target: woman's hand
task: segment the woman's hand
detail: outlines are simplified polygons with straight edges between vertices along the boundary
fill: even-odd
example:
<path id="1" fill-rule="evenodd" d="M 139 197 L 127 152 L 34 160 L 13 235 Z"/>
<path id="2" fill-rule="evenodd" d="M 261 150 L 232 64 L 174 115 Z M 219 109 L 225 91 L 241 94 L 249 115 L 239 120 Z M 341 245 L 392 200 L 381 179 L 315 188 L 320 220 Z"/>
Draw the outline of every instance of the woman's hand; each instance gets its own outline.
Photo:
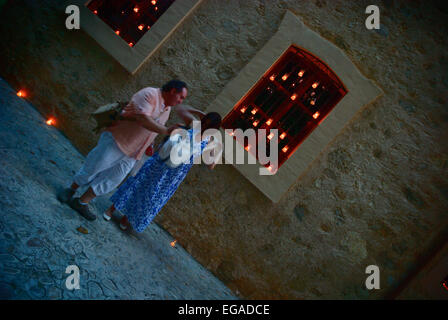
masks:
<path id="1" fill-rule="evenodd" d="M 214 163 L 206 166 L 211 170 L 213 170 L 216 164 L 217 163 Z"/>

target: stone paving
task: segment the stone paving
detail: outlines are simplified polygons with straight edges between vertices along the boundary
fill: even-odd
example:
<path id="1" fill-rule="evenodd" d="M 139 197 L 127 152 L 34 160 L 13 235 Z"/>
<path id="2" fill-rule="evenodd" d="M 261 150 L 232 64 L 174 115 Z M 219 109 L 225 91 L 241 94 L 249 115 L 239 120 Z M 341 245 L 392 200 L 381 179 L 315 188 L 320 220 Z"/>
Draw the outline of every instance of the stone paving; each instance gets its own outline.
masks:
<path id="1" fill-rule="evenodd" d="M 94 203 L 98 213 L 98 219 L 93 222 L 87 221 L 69 207 L 59 202 L 55 195 L 60 188 L 67 185 L 75 172 L 83 163 L 83 157 L 55 127 L 47 126 L 43 117 L 26 100 L 19 98 L 11 87 L 0 77 L 0 274 L 0 299 L 238 299 L 224 284 L 196 261 L 178 244 L 174 247 L 169 244 L 174 239 L 154 222 L 142 234 L 123 233 L 114 221 L 106 222 L 99 216 L 109 204 L 107 196 L 96 199 Z M 68 276 L 65 272 L 68 265 L 77 265 L 80 270 L 80 290 L 68 290 L 65 284 Z M 79 226 L 88 229 L 87 235 L 78 231 Z"/>

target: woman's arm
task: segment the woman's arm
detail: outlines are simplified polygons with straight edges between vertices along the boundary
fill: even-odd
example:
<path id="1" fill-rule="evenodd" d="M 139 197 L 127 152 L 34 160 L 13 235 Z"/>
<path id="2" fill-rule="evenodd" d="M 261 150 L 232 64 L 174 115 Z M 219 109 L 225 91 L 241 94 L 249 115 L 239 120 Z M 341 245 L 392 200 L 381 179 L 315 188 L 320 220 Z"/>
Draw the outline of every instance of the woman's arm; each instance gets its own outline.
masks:
<path id="1" fill-rule="evenodd" d="M 222 152 L 222 145 L 220 142 L 214 143 L 214 137 L 211 137 L 211 141 L 214 146 L 218 146 L 218 152 L 216 155 L 215 151 L 216 151 L 215 147 L 213 147 L 210 153 L 210 157 L 214 160 L 213 163 L 207 165 L 208 168 L 212 170 L 213 170 L 216 165 L 219 161 L 220 156 L 221 158 Z"/>
<path id="2" fill-rule="evenodd" d="M 207 165 L 210 170 L 213 170 L 216 164 L 217 163 L 213 163 L 209 165 Z"/>

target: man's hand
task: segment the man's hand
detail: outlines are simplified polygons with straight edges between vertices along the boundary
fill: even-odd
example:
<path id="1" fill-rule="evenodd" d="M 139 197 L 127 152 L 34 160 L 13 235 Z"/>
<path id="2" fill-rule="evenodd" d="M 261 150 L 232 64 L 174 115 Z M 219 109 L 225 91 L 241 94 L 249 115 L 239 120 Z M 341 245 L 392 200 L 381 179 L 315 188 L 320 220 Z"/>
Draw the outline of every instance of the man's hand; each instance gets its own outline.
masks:
<path id="1" fill-rule="evenodd" d="M 177 124 L 174 125 L 169 127 L 169 128 L 166 129 L 166 133 L 164 134 L 169 135 L 173 132 L 171 131 L 173 131 L 181 126 L 178 122 Z"/>

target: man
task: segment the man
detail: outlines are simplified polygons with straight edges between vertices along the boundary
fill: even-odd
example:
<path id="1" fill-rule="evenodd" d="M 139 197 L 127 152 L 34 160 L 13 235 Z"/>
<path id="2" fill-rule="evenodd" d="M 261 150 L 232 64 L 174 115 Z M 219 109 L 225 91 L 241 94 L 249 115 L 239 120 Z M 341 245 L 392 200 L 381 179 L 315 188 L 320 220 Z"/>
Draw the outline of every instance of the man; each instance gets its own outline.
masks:
<path id="1" fill-rule="evenodd" d="M 145 151 L 159 133 L 166 135 L 171 133 L 177 126 L 166 127 L 165 124 L 169 117 L 171 109 L 183 102 L 187 95 L 187 87 L 184 82 L 177 80 L 171 80 L 161 88 L 147 87 L 135 93 L 123 111 L 120 119 L 102 133 L 96 147 L 90 151 L 86 158 L 83 166 L 74 177 L 71 186 L 58 194 L 58 199 L 62 202 L 66 202 L 88 220 L 95 221 L 96 217 L 88 203 L 96 197 L 108 193 L 114 189 L 124 180 L 135 164 L 141 158 Z M 79 198 L 72 198 L 79 186 L 89 186 L 86 192 Z M 184 109 L 179 115 L 184 119 L 186 114 Z M 201 114 L 199 110 L 193 111 Z"/>

